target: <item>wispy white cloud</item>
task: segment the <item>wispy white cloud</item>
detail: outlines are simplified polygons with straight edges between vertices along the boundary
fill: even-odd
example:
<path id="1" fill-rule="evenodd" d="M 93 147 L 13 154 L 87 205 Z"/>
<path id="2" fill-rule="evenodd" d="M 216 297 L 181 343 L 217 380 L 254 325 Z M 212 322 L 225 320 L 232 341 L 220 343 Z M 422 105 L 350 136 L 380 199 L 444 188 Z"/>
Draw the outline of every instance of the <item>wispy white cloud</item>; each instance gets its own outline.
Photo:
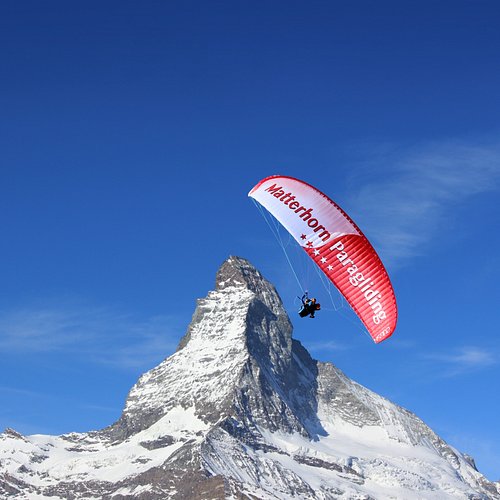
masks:
<path id="1" fill-rule="evenodd" d="M 93 360 L 97 362 L 116 366 L 124 368 L 129 368 L 133 369 L 145 367 L 151 367 L 163 359 L 174 351 L 180 339 L 180 334 L 179 330 L 171 328 L 174 323 L 173 318 L 166 316 L 156 316 L 145 321 L 131 324 L 129 322 L 127 330 L 128 341 L 115 345 L 113 349 L 100 350 L 99 352 L 94 353 Z"/>
<path id="2" fill-rule="evenodd" d="M 392 266 L 403 264 L 406 259 L 419 255 L 424 247 L 444 224 L 454 207 L 475 195 L 500 188 L 500 144 L 496 143 L 483 145 L 450 142 L 430 144 L 405 150 L 385 151 L 373 154 L 375 159 L 357 172 L 354 185 L 362 187 L 354 190 L 352 205 L 360 208 L 356 218 L 363 227 L 370 228 L 370 235 L 384 259 L 390 261 Z"/>
<path id="3" fill-rule="evenodd" d="M 462 374 L 467 372 L 479 370 L 498 364 L 500 360 L 498 354 L 494 351 L 474 346 L 466 346 L 455 350 L 454 352 L 446 353 L 433 353 L 427 354 L 423 357 L 428 360 L 439 362 L 444 369 L 443 373 L 447 376 L 453 376 Z"/>
<path id="4" fill-rule="evenodd" d="M 16 310 L 0 314 L 0 352 L 48 352 L 66 348 L 90 341 L 97 333 L 96 326 L 107 323 L 101 311 L 88 309 L 58 309 L 38 308 L 33 310 L 28 309 Z"/>
<path id="5" fill-rule="evenodd" d="M 325 341 L 323 342 L 304 342 L 305 345 L 310 352 L 341 351 L 346 350 L 351 348 L 344 344 L 339 343 L 334 341 Z"/>
<path id="6" fill-rule="evenodd" d="M 25 397 L 39 397 L 42 395 L 37 391 L 35 391 L 13 387 L 5 386 L 0 386 L 0 393 L 4 393 L 17 395 Z M 4 410 L 4 408 L 1 409 Z"/>
<path id="7" fill-rule="evenodd" d="M 151 363 L 158 362 L 173 351 L 182 332 L 177 319 L 170 316 L 157 316 L 149 318 L 140 318 L 112 309 L 98 308 L 73 304 L 69 306 L 34 308 L 0 313 L 0 354 L 61 352 L 84 356 L 91 361 L 108 364 L 124 368 L 149 368 Z"/>

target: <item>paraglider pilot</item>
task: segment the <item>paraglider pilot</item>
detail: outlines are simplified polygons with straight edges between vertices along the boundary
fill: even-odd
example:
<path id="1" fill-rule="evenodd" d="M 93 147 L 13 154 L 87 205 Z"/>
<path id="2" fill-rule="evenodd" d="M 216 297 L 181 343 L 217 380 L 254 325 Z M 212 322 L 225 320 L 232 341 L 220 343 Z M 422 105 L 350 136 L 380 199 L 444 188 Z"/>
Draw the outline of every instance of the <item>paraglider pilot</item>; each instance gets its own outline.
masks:
<path id="1" fill-rule="evenodd" d="M 301 297 L 302 305 L 299 311 L 299 317 L 305 317 L 309 315 L 310 318 L 314 318 L 316 311 L 321 309 L 320 304 L 316 302 L 316 298 L 309 299 L 307 292 Z"/>

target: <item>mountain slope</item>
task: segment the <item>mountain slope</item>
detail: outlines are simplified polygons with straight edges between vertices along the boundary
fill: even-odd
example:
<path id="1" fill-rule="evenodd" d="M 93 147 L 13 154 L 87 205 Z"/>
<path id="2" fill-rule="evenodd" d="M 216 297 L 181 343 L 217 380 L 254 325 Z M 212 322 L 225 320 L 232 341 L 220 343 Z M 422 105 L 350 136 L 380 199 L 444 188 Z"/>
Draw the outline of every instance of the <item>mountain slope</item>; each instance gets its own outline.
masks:
<path id="1" fill-rule="evenodd" d="M 23 436 L 10 429 L 0 435 L 0 495 L 21 498 L 298 498 L 478 498 L 500 498 L 500 484 L 487 481 L 476 469 L 472 460 L 448 445 L 416 416 L 352 381 L 333 365 L 314 361 L 300 343 L 292 339 L 292 326 L 274 287 L 246 260 L 231 256 L 218 270 L 215 289 L 198 302 L 192 321 L 176 352 L 140 378 L 130 392 L 122 415 L 116 423 L 100 431 L 59 436 Z"/>

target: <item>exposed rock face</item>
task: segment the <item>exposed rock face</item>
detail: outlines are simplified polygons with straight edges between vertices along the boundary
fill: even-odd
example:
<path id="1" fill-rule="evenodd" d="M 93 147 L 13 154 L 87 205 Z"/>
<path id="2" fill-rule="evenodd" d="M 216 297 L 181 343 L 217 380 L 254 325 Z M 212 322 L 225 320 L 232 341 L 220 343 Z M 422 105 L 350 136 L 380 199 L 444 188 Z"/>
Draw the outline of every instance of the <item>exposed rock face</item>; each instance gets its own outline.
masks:
<path id="1" fill-rule="evenodd" d="M 449 446 L 414 415 L 352 381 L 333 365 L 314 361 L 300 343 L 292 339 L 292 326 L 274 287 L 246 260 L 231 256 L 218 270 L 215 289 L 198 302 L 192 321 L 176 352 L 155 368 L 143 375 L 129 393 L 122 416 L 116 423 L 100 431 L 55 437 L 39 435 L 25 437 L 9 429 L 0 435 L 0 496 L 16 498 L 138 498 L 143 499 L 186 498 L 350 498 L 427 498 L 500 499 L 500 485 L 486 480 L 476 469 L 472 459 Z"/>

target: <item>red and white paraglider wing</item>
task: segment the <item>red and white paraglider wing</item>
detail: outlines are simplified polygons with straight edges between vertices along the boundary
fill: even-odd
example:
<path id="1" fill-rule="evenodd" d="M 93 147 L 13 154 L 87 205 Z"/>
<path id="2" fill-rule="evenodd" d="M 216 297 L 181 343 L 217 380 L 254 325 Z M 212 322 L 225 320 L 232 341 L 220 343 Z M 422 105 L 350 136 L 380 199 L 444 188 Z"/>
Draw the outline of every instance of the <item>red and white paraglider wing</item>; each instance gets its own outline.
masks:
<path id="1" fill-rule="evenodd" d="M 359 317 L 376 343 L 380 342 L 392 335 L 397 323 L 397 309 L 394 291 L 387 273 L 374 248 L 356 225 L 343 210 L 319 190 L 300 180 L 284 176 L 273 176 L 262 180 L 250 191 L 249 195 L 267 209 L 288 231 L 304 249 L 339 290 Z"/>

